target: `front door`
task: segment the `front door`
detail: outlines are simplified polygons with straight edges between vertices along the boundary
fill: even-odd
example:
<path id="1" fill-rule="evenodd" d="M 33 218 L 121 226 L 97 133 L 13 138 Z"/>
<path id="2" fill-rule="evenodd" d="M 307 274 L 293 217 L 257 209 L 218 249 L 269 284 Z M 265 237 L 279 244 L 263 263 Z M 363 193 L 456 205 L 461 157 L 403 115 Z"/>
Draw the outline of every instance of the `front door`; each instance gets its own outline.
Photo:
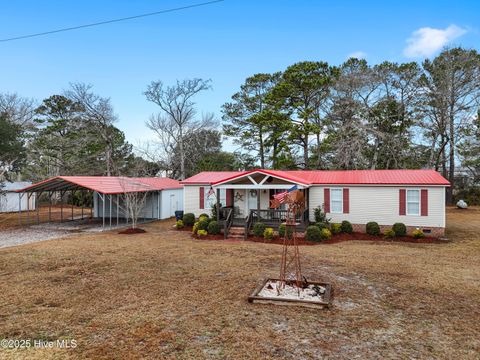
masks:
<path id="1" fill-rule="evenodd" d="M 247 210 L 247 214 L 249 214 L 251 209 L 257 209 L 257 196 L 259 196 L 259 191 L 257 190 L 247 190 L 248 194 L 248 198 L 247 205 L 248 206 Z"/>

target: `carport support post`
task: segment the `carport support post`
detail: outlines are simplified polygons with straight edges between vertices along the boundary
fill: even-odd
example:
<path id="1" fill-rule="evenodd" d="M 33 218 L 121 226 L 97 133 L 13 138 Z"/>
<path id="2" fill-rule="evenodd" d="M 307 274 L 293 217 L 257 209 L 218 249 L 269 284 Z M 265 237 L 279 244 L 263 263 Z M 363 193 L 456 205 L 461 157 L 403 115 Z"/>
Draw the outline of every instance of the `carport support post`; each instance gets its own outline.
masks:
<path id="1" fill-rule="evenodd" d="M 216 192 L 216 213 L 217 221 L 221 220 L 220 219 L 220 189 L 217 189 Z"/>
<path id="2" fill-rule="evenodd" d="M 21 220 L 22 214 L 22 206 L 21 204 L 23 195 L 25 194 L 23 193 L 19 193 L 19 207 L 18 211 L 19 219 L 19 225 L 23 224 L 22 223 L 22 218 Z"/>
<path id="3" fill-rule="evenodd" d="M 60 196 L 61 212 L 61 222 L 63 222 L 63 193 L 64 192 L 60 191 Z"/>
<path id="4" fill-rule="evenodd" d="M 39 196 L 43 193 L 41 192 L 37 193 L 36 192 L 35 201 L 35 205 L 37 213 L 37 224 L 40 224 L 39 213 L 39 200 L 38 202 Z"/>
<path id="5" fill-rule="evenodd" d="M 112 226 L 112 195 L 109 195 L 109 225 L 111 229 Z"/>
<path id="6" fill-rule="evenodd" d="M 154 212 L 154 199 L 153 195 L 154 193 L 152 192 L 150 193 L 151 195 L 152 211 L 152 219 L 156 218 L 155 217 Z"/>
<path id="7" fill-rule="evenodd" d="M 27 225 L 31 224 L 30 223 L 30 217 L 29 210 L 30 212 L 29 204 L 30 196 L 28 192 L 27 193 Z"/>
<path id="8" fill-rule="evenodd" d="M 119 194 L 116 194 L 117 212 L 116 210 L 117 220 L 117 228 L 119 225 Z"/>
<path id="9" fill-rule="evenodd" d="M 50 223 L 51 221 L 51 214 L 52 198 L 52 193 L 53 192 L 49 191 L 49 213 L 48 217 Z"/>
<path id="10" fill-rule="evenodd" d="M 107 195 L 103 194 L 102 195 L 102 228 L 106 227 L 105 226 L 105 196 Z"/>

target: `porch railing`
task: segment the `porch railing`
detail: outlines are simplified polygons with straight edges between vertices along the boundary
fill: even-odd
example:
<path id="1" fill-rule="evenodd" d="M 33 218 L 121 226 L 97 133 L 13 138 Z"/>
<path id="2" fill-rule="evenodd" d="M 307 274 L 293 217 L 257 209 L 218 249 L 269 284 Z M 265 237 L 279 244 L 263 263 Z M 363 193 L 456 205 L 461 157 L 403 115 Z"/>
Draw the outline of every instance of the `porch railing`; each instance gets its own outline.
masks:
<path id="1" fill-rule="evenodd" d="M 278 227 L 282 223 L 286 221 L 287 214 L 287 210 L 279 209 L 251 209 L 245 223 L 245 239 L 246 239 L 254 223 L 258 222 L 262 222 L 268 225 Z M 308 214 L 308 209 L 306 209 L 301 213 L 296 214 L 296 222 L 297 222 L 304 226 L 308 224 L 309 219 Z"/>
<path id="2" fill-rule="evenodd" d="M 223 224 L 224 226 L 224 239 L 227 239 L 228 237 L 229 232 L 233 222 L 233 209 L 231 208 L 225 208 L 221 209 L 224 210 L 223 212 L 225 216 L 225 220 Z"/>

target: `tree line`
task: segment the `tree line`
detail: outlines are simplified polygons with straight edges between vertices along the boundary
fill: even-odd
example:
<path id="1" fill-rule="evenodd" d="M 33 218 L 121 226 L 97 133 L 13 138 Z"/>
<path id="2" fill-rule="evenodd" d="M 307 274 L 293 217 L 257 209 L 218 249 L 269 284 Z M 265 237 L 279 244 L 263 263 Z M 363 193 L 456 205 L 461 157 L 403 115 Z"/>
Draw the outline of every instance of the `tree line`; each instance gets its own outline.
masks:
<path id="1" fill-rule="evenodd" d="M 223 104 L 223 132 L 246 152 L 256 154 L 261 167 L 279 169 L 403 169 L 432 168 L 442 173 L 452 184 L 446 199 L 452 202 L 456 165 L 462 165 L 469 170 L 476 181 L 480 181 L 480 135 L 479 131 L 480 87 L 480 56 L 477 51 L 460 48 L 450 48 L 443 51 L 432 60 L 399 64 L 387 62 L 372 66 L 366 60 L 352 58 L 337 67 L 321 61 L 304 61 L 289 66 L 283 71 L 270 74 L 256 74 L 246 79 L 230 102 Z"/>
<path id="2" fill-rule="evenodd" d="M 95 93 L 91 85 L 73 83 L 67 90 L 44 99 L 41 103 L 13 94 L 0 94 L 0 179 L 16 174 L 33 181 L 57 175 L 166 175 L 180 180 L 202 171 L 243 170 L 257 167 L 279 169 L 401 169 L 432 168 L 442 173 L 453 185 L 446 198 L 451 203 L 456 182 L 456 165 L 469 172 L 473 185 L 480 183 L 480 56 L 477 51 L 460 48 L 443 50 L 436 58 L 420 63 L 400 63 L 385 62 L 372 66 L 362 59 L 351 58 L 337 67 L 321 61 L 303 61 L 287 67 L 284 71 L 256 74 L 247 78 L 230 100 L 222 106 L 222 121 L 218 121 L 212 113 L 198 113 L 195 96 L 211 89 L 211 81 L 197 78 L 180 81 L 168 86 L 161 81 L 152 81 L 144 91 L 145 100 L 157 105 L 159 111 L 145 122 L 156 139 L 134 147 L 126 141 L 124 133 L 116 127 L 117 118 L 110 100 Z M 231 138 L 238 149 L 230 153 L 222 147 L 224 137 Z"/>
<path id="3" fill-rule="evenodd" d="M 81 83 L 74 83 L 63 93 L 50 96 L 38 104 L 35 100 L 24 98 L 16 94 L 0 94 L 0 179 L 6 178 L 10 180 L 21 178 L 37 181 L 53 176 L 66 175 L 127 175 L 135 173 L 140 164 L 155 174 L 159 167 L 135 155 L 131 145 L 125 139 L 125 134 L 115 126 L 117 119 L 110 100 L 93 92 L 92 86 Z"/>

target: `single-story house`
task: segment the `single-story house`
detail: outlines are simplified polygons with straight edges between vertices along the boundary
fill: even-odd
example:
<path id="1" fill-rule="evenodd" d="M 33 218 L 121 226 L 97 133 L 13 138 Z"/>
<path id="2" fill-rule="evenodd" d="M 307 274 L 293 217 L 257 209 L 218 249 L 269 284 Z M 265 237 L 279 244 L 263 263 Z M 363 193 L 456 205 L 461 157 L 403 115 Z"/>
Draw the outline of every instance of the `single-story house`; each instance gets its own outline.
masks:
<path id="1" fill-rule="evenodd" d="M 222 221 L 227 216 L 224 209 L 232 209 L 232 222 L 238 226 L 244 223 L 259 221 L 267 222 L 272 227 L 284 220 L 285 209 L 270 209 L 270 202 L 274 194 L 285 191 L 295 186 L 305 193 L 305 212 L 297 217 L 299 221 L 304 227 L 308 222 L 315 222 L 314 209 L 321 206 L 332 222 L 339 223 L 346 220 L 352 223 L 355 231 L 365 231 L 365 226 L 368 222 L 375 221 L 383 228 L 390 227 L 398 221 L 406 225 L 409 233 L 418 227 L 428 234 L 439 236 L 444 235 L 445 225 L 445 188 L 450 186 L 449 182 L 434 170 L 357 170 L 335 171 L 311 170 L 280 171 L 259 169 L 252 171 L 226 172 L 202 172 L 180 182 L 184 187 L 184 213 L 194 213 L 197 217 L 202 213 L 211 213 L 212 206 L 217 202 L 222 206 L 217 217 Z"/>
<path id="2" fill-rule="evenodd" d="M 31 210 L 35 210 L 36 202 L 35 195 L 28 197 L 19 196 L 18 192 L 16 191 L 31 185 L 31 182 L 7 182 L 0 183 L 0 213 L 5 212 L 14 212 Z"/>
<path id="3" fill-rule="evenodd" d="M 57 193 L 63 205 L 63 198 L 70 193 L 77 191 L 83 196 L 93 196 L 93 205 L 92 218 L 103 218 L 103 223 L 111 223 L 127 217 L 127 213 L 125 209 L 125 194 L 140 193 L 145 195 L 145 201 L 138 218 L 149 219 L 165 219 L 175 215 L 175 211 L 183 209 L 183 189 L 178 180 L 157 177 L 145 178 L 138 178 L 107 176 L 57 176 L 23 188 L 16 191 L 22 194 L 49 194 L 50 200 L 53 193 Z"/>

